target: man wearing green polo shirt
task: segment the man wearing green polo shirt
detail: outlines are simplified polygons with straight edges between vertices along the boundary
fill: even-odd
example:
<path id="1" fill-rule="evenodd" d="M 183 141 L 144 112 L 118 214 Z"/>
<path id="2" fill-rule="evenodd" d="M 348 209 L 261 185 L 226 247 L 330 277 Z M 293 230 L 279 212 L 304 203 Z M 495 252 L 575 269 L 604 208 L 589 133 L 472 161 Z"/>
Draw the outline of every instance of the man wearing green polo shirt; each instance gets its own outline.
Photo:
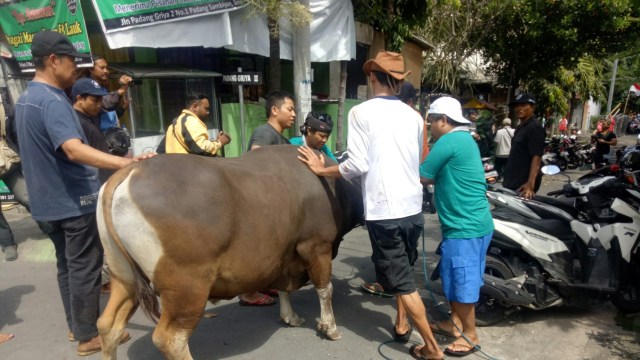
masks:
<path id="1" fill-rule="evenodd" d="M 478 147 L 469 131 L 470 121 L 464 118 L 458 101 L 450 97 L 441 97 L 432 103 L 428 112 L 428 120 L 431 124 L 431 134 L 437 139 L 425 161 L 420 165 L 420 174 L 423 184 L 435 184 L 435 200 L 443 237 L 441 251 L 440 270 L 444 292 L 451 305 L 451 322 L 432 323 L 432 331 L 443 332 L 456 337 L 455 341 L 444 350 L 446 354 L 457 357 L 467 355 L 479 349 L 479 339 L 476 331 L 474 305 L 478 301 L 485 265 L 485 257 L 493 232 L 493 223 L 485 193 L 486 187 L 483 168 Z"/>

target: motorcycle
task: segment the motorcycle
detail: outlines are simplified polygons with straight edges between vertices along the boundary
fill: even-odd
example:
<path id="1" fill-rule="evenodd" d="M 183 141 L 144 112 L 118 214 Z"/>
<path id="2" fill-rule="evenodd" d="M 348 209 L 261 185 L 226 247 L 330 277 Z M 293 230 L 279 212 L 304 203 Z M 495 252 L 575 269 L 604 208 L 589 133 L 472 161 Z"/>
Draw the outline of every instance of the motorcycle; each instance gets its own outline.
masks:
<path id="1" fill-rule="evenodd" d="M 592 163 L 593 163 L 593 158 L 592 154 L 594 145 L 588 143 L 586 144 L 578 145 L 578 148 L 576 152 L 577 156 L 579 157 L 583 167 L 585 167 L 590 168 Z"/>
<path id="2" fill-rule="evenodd" d="M 565 195 L 566 201 L 545 199 L 527 200 L 505 192 L 488 191 L 489 201 L 496 207 L 492 211 L 495 229 L 493 238 L 487 255 L 484 282 L 476 309 L 477 324 L 481 326 L 492 325 L 502 320 L 507 312 L 525 308 L 539 310 L 564 304 L 582 294 L 606 294 L 621 312 L 640 312 L 640 191 L 638 187 L 640 171 L 613 166 L 584 176 L 578 180 L 565 185 L 561 190 L 549 192 L 549 196 Z M 560 168 L 549 166 L 542 169 L 548 174 L 558 174 Z M 635 160 L 640 164 L 640 153 Z"/>
<path id="3" fill-rule="evenodd" d="M 568 165 L 566 160 L 562 153 L 563 148 L 559 137 L 555 137 L 550 140 L 545 140 L 545 147 L 544 152 L 541 159 L 543 165 L 555 165 L 559 167 L 562 171 L 566 170 Z"/>
<path id="4" fill-rule="evenodd" d="M 495 169 L 490 157 L 485 157 L 481 159 L 484 169 L 485 178 L 487 182 L 487 183 L 492 184 L 496 183 L 498 179 L 498 173 Z"/>

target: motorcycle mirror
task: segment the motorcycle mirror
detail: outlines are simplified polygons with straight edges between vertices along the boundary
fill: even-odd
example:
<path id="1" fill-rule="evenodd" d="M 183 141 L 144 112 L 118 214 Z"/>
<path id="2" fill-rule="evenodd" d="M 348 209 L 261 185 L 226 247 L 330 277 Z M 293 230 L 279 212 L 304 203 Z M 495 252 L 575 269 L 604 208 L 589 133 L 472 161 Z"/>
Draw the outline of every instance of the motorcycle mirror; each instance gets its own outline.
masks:
<path id="1" fill-rule="evenodd" d="M 555 175 L 560 173 L 561 171 L 559 167 L 555 165 L 547 165 L 543 167 L 542 166 L 541 172 L 545 175 Z"/>

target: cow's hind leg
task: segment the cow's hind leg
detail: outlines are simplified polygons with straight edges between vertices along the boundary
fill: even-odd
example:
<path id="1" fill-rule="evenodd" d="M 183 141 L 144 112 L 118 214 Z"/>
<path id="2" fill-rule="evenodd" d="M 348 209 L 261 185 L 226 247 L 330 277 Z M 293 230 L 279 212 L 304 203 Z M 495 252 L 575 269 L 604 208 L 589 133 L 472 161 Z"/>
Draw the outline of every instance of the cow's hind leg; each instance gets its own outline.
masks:
<path id="1" fill-rule="evenodd" d="M 200 291 L 196 285 L 192 287 L 179 289 L 173 288 L 160 293 L 162 308 L 160 319 L 152 337 L 155 344 L 168 360 L 193 360 L 190 352 L 188 342 L 189 338 L 201 319 L 208 297 L 208 291 Z"/>
<path id="2" fill-rule="evenodd" d="M 330 281 L 331 271 L 331 251 L 324 255 L 314 257 L 308 272 L 310 277 L 316 289 L 319 298 L 321 314 L 320 322 L 318 324 L 318 330 L 325 334 L 330 340 L 339 340 L 341 335 L 337 328 L 332 307 L 332 298 L 333 288 Z"/>
<path id="3" fill-rule="evenodd" d="M 342 337 L 339 331 L 338 332 L 332 307 L 332 299 L 333 287 L 330 281 L 325 288 L 315 287 L 319 298 L 321 311 L 321 318 L 318 324 L 318 330 L 324 333 L 330 340 L 338 340 Z"/>
<path id="4" fill-rule="evenodd" d="M 118 343 L 126 325 L 137 308 L 138 305 L 135 296 L 135 292 L 134 285 L 125 283 L 115 276 L 111 277 L 111 291 L 108 303 L 103 313 L 98 320 L 97 325 L 101 339 L 102 347 L 103 360 L 116 360 Z"/>
<path id="5" fill-rule="evenodd" d="M 290 293 L 283 291 L 279 291 L 280 313 L 280 317 L 282 321 L 291 326 L 296 327 L 301 326 L 305 321 L 305 319 L 301 317 L 293 310 L 290 299 Z"/>

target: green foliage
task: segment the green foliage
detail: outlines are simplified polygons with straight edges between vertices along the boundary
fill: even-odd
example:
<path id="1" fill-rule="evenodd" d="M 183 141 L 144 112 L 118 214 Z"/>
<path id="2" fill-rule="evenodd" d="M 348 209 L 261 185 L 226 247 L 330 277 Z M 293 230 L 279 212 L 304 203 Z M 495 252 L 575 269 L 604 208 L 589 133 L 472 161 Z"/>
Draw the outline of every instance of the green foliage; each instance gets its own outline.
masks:
<path id="1" fill-rule="evenodd" d="M 482 52 L 487 58 L 492 60 L 491 70 L 497 75 L 500 82 L 504 84 L 516 85 L 547 78 L 554 69 L 564 68 L 575 69 L 581 57 L 587 54 L 597 59 L 602 59 L 614 52 L 620 51 L 628 46 L 630 39 L 636 38 L 640 30 L 632 18 L 638 16 L 640 9 L 638 0 L 514 0 L 500 15 L 500 26 L 496 27 L 489 36 L 482 40 Z"/>
<path id="2" fill-rule="evenodd" d="M 428 52 L 423 64 L 423 79 L 435 89 L 458 94 L 463 87 L 470 85 L 465 81 L 474 78 L 474 72 L 483 67 L 484 61 L 477 56 L 479 48 L 480 40 L 486 38 L 498 24 L 499 16 L 510 1 L 500 0 L 459 0 L 454 2 L 442 2 L 434 4 L 431 10 L 431 15 L 419 32 L 422 37 L 428 40 L 434 45 L 434 49 Z M 474 63 L 471 59 L 477 59 L 479 63 Z"/>
<path id="3" fill-rule="evenodd" d="M 260 13 L 265 13 L 269 19 L 285 19 L 290 21 L 295 26 L 299 26 L 310 23 L 312 19 L 311 13 L 308 7 L 303 5 L 297 1 L 267 0 L 245 0 L 250 9 L 250 16 Z M 277 22 L 275 22 L 276 26 L 272 29 L 274 33 L 273 35 L 278 35 L 279 28 Z"/>
<path id="4" fill-rule="evenodd" d="M 562 66 L 556 70 L 551 72 L 544 78 L 537 78 L 529 82 L 529 91 L 538 95 L 538 109 L 547 113 L 555 113 L 566 114 L 569 109 L 568 104 L 573 103 L 579 98 L 584 101 L 591 97 L 596 101 L 605 101 L 605 88 L 603 84 L 604 78 L 604 66 L 603 62 L 590 56 L 585 56 L 578 59 L 576 66 L 572 69 L 567 69 Z"/>
<path id="5" fill-rule="evenodd" d="M 354 11 L 354 16 L 357 21 L 368 24 L 381 31 L 386 35 L 386 49 L 392 51 L 401 51 L 405 39 L 412 35 L 412 31 L 423 24 L 429 15 L 429 0 L 352 0 Z M 438 0 L 437 3 L 444 1 Z"/>

